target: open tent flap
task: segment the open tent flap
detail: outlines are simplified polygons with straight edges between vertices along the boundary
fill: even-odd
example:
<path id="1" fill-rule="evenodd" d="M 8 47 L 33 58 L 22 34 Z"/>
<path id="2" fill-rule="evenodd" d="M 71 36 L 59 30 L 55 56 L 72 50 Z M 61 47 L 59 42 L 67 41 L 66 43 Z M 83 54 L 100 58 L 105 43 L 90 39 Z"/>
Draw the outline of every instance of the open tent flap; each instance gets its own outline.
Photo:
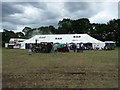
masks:
<path id="1" fill-rule="evenodd" d="M 92 45 L 93 49 L 99 48 L 101 50 L 102 48 L 103 50 L 105 46 L 105 42 L 102 42 L 98 43 L 93 43 Z"/>
<path id="2" fill-rule="evenodd" d="M 24 42 L 20 42 L 20 49 L 25 49 L 25 43 Z"/>

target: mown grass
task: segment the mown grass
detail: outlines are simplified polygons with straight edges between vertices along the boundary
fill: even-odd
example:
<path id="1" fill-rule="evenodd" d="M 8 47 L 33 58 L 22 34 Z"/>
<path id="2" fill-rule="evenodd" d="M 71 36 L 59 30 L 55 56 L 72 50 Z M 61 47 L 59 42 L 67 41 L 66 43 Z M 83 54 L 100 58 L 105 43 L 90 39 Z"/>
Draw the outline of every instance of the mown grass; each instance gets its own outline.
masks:
<path id="1" fill-rule="evenodd" d="M 72 52 L 66 53 L 33 53 L 30 57 L 28 54 L 28 50 L 10 49 L 4 49 L 3 47 L 3 58 L 2 62 L 3 68 L 3 87 L 9 87 L 16 88 L 14 87 L 21 88 L 27 87 L 38 88 L 86 88 L 117 88 L 118 86 L 118 49 L 113 50 L 109 51 L 95 51 L 93 50 L 89 51 L 85 51 L 82 53 L 76 53 Z"/>

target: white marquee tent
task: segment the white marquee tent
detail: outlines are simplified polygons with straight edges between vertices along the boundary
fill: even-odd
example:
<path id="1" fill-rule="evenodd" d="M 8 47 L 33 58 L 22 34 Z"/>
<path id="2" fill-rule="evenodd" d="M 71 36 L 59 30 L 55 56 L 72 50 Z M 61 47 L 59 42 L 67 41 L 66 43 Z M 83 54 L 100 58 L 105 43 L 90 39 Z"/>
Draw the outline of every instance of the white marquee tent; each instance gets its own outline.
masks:
<path id="1" fill-rule="evenodd" d="M 48 35 L 36 35 L 29 39 L 24 41 L 25 42 L 21 42 L 21 49 L 25 49 L 25 44 L 28 43 L 28 44 L 31 43 L 35 43 L 37 39 L 37 43 L 43 42 L 47 42 L 60 43 L 81 43 L 85 44 L 88 43 L 92 43 L 92 45 L 93 49 L 97 47 L 102 48 L 104 48 L 105 44 L 105 42 L 103 42 L 92 37 L 87 34 L 52 34 Z"/>

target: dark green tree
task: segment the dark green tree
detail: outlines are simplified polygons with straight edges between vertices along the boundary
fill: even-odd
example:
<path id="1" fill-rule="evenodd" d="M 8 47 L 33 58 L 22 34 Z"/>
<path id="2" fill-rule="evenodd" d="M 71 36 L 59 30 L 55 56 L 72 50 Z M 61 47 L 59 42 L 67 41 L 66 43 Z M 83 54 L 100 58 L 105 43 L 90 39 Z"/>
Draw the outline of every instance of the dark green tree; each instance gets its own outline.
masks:
<path id="1" fill-rule="evenodd" d="M 64 34 L 68 34 L 69 33 L 72 31 L 72 20 L 70 19 L 63 19 L 63 20 L 58 22 L 58 33 Z"/>
<path id="2" fill-rule="evenodd" d="M 50 30 L 49 26 L 43 26 L 41 27 L 40 28 L 41 34 L 52 34 L 51 30 Z"/>
<path id="3" fill-rule="evenodd" d="M 57 29 L 55 29 L 55 27 L 51 25 L 50 24 L 48 28 L 50 29 L 50 30 L 52 34 L 56 34 L 57 33 Z"/>
<path id="4" fill-rule="evenodd" d="M 91 36 L 95 37 L 95 38 L 100 40 L 105 41 L 108 35 L 107 30 L 108 30 L 108 26 L 105 24 L 94 23 L 93 22 L 92 27 L 90 34 L 91 32 Z"/>
<path id="5" fill-rule="evenodd" d="M 73 20 L 72 25 L 72 29 L 78 34 L 90 33 L 91 25 L 89 19 L 85 18 L 80 18 L 82 19 Z"/>
<path id="6" fill-rule="evenodd" d="M 120 34 L 119 36 L 120 30 L 119 29 L 120 19 L 112 19 L 114 20 L 110 20 L 107 24 L 108 26 L 108 30 L 109 38 L 108 36 L 109 40 L 115 41 L 117 44 L 120 44 Z"/>
<path id="7" fill-rule="evenodd" d="M 16 33 L 17 37 L 21 38 L 25 38 L 24 34 L 22 32 L 18 32 Z"/>
<path id="8" fill-rule="evenodd" d="M 32 31 L 30 27 L 26 27 L 21 31 L 24 32 L 25 36 L 28 37 L 30 31 Z"/>
<path id="9" fill-rule="evenodd" d="M 9 31 L 5 29 L 3 29 L 2 36 L 2 46 L 4 46 L 6 42 L 7 43 L 8 43 L 11 37 L 12 38 L 17 38 L 18 37 L 17 34 L 12 31 Z"/>

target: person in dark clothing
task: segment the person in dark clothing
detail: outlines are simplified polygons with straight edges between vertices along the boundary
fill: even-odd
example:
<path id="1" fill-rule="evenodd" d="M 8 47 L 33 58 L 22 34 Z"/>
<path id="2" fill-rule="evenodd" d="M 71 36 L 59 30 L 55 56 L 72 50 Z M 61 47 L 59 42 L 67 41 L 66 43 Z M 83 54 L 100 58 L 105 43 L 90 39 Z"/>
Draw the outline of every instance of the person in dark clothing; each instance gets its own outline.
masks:
<path id="1" fill-rule="evenodd" d="M 72 46 L 74 52 L 76 52 L 76 45 L 74 43 Z"/>

